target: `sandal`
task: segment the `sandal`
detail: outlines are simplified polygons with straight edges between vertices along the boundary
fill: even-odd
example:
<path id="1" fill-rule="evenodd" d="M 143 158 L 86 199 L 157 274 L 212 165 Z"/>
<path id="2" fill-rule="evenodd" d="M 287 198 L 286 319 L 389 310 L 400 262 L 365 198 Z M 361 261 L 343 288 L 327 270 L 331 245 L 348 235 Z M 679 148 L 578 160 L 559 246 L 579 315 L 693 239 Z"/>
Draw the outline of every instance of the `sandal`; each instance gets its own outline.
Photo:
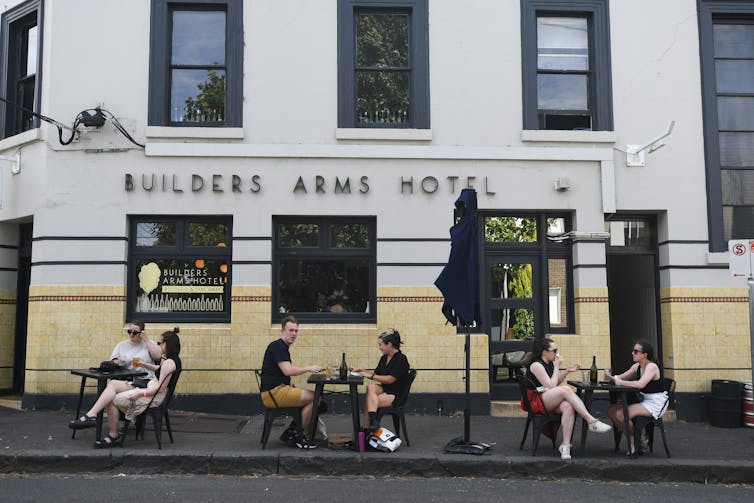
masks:
<path id="1" fill-rule="evenodd" d="M 122 440 L 120 436 L 114 437 L 108 434 L 101 440 L 95 441 L 95 448 L 100 449 L 116 447 L 122 447 Z"/>
<path id="2" fill-rule="evenodd" d="M 96 417 L 91 417 L 87 415 L 83 415 L 80 419 L 73 420 L 69 422 L 69 428 L 76 430 L 80 429 L 84 429 L 88 428 L 95 427 L 97 419 Z"/>

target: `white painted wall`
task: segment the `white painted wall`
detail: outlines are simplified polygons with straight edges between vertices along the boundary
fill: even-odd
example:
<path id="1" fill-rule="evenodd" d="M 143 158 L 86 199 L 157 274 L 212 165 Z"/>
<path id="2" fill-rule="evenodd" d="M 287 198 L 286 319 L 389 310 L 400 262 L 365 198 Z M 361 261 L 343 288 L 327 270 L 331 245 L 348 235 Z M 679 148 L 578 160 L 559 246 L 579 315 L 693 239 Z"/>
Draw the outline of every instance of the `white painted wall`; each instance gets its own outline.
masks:
<path id="1" fill-rule="evenodd" d="M 574 211 L 577 230 L 602 231 L 604 183 L 614 184 L 617 211 L 660 211 L 660 240 L 705 240 L 707 236 L 696 4 L 695 0 L 611 0 L 610 5 L 615 144 L 595 133 L 540 135 L 541 141 L 522 140 L 520 0 L 476 0 L 469 2 L 430 0 L 430 78 L 432 139 L 420 141 L 337 140 L 337 17 L 335 0 L 247 0 L 244 4 L 245 48 L 244 81 L 244 124 L 241 139 L 146 138 L 150 2 L 146 0 L 47 0 L 45 10 L 42 113 L 69 124 L 79 111 L 101 104 L 121 119 L 140 142 L 148 142 L 148 156 L 140 149 L 119 153 L 85 154 L 84 149 L 132 146 L 107 124 L 102 131 L 88 133 L 68 148 L 59 145 L 55 128 L 44 124 L 39 132 L 44 141 L 22 145 L 22 172 L 15 176 L 3 167 L 1 223 L 34 215 L 35 236 L 127 236 L 127 214 L 233 214 L 236 236 L 271 236 L 271 215 L 300 214 L 378 215 L 378 237 L 447 238 L 455 196 L 448 186 L 447 176 L 486 178 L 494 195 L 485 194 L 481 184 L 479 206 L 486 209 L 542 209 Z M 57 242 L 34 247 L 34 261 L 62 258 L 125 260 L 125 245 L 115 242 L 85 248 Z M 123 268 L 114 266 L 74 275 L 59 273 L 54 267 L 34 268 L 33 284 L 123 284 Z M 260 174 L 262 189 L 258 194 L 187 190 L 191 174 L 244 177 Z M 648 156 L 644 168 L 626 168 L 622 149 L 628 143 L 640 143 L 664 130 L 670 120 L 678 121 L 666 147 Z M 124 192 L 125 174 L 176 175 L 185 192 L 135 190 Z M 438 271 L 428 268 L 380 268 L 380 285 L 430 285 Z M 677 271 L 663 275 L 663 283 L 727 284 L 725 271 Z M 707 264 L 706 245 L 670 250 L 660 259 L 685 264 Z M 268 267 L 245 266 L 233 272 L 237 284 L 270 284 Z M 438 263 L 447 257 L 447 244 L 433 243 L 415 247 L 411 260 Z M 270 260 L 268 244 L 243 242 L 233 251 L 236 260 Z M 328 194 L 294 194 L 292 190 L 299 175 L 311 188 L 315 174 L 327 178 Z M 379 145 L 389 150 L 398 145 L 427 151 L 418 158 L 383 158 L 370 149 Z M 605 286 L 604 274 L 582 269 L 576 274 L 577 286 Z M 393 244 L 380 244 L 378 261 L 396 261 L 405 253 Z M 332 194 L 335 177 L 351 176 L 352 195 Z M 436 194 L 424 194 L 417 185 L 429 175 L 441 181 Z M 580 245 L 575 252 L 575 259 L 594 264 L 600 254 Z M 615 160 L 614 179 L 604 180 L 598 159 Z M 562 194 L 552 188 L 555 177 L 570 177 L 572 189 Z M 415 179 L 414 195 L 401 194 L 400 177 Z M 20 147 L 11 139 L 0 141 L 0 154 L 7 155 Z M 235 154 L 216 158 L 213 153 L 228 145 L 239 147 Z M 370 192 L 360 195 L 356 181 L 367 175 Z M 364 155 L 341 155 L 348 148 L 363 149 Z M 201 154 L 183 155 L 189 142 Z M 309 155 L 290 154 L 297 148 L 308 148 Z M 258 154 L 267 147 L 279 147 L 275 153 Z M 587 142 L 563 141 L 583 137 Z"/>

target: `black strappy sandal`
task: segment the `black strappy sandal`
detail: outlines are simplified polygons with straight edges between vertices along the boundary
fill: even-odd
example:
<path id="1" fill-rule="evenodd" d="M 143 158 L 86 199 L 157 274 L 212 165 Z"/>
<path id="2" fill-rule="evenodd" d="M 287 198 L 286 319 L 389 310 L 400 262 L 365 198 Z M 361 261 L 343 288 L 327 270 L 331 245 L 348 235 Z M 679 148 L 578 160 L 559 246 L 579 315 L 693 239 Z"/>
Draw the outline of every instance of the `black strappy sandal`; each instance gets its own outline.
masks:
<path id="1" fill-rule="evenodd" d="M 88 428 L 95 427 L 97 419 L 96 417 L 92 417 L 85 415 L 77 419 L 73 420 L 69 422 L 69 428 L 76 430 L 80 429 L 84 429 Z"/>
<path id="2" fill-rule="evenodd" d="M 113 438 L 109 433 L 101 440 L 95 441 L 95 448 L 99 449 L 103 449 L 115 447 L 122 447 L 122 439 L 120 435 Z"/>

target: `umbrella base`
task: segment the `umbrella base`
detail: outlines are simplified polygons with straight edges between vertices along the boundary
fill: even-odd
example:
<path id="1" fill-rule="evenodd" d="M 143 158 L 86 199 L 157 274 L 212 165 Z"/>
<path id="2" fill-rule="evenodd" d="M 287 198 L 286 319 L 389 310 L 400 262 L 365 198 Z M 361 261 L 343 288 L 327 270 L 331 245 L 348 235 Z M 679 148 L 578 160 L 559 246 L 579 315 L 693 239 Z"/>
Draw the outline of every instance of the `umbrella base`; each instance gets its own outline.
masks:
<path id="1" fill-rule="evenodd" d="M 465 454 L 482 455 L 487 451 L 491 449 L 490 445 L 486 443 L 476 442 L 465 442 L 462 436 L 457 438 L 453 439 L 447 443 L 444 449 L 445 453 L 456 453 Z"/>

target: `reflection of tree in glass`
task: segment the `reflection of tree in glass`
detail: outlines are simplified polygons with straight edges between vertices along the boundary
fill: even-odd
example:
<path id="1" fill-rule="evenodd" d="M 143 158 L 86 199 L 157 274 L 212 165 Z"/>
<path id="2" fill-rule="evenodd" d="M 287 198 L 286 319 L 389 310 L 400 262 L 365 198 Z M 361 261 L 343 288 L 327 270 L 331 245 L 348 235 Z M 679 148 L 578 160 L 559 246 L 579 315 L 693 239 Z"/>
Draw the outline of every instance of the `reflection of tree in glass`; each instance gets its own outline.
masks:
<path id="1" fill-rule="evenodd" d="M 531 243 L 537 241 L 537 219 L 533 217 L 521 217 L 510 216 L 506 217 L 486 217 L 485 222 L 485 242 L 506 243 Z M 499 264 L 492 266 L 491 271 L 492 278 L 499 287 L 499 295 L 504 298 L 531 298 L 533 294 L 532 285 L 532 264 L 522 263 L 520 264 Z M 532 339 L 534 335 L 534 311 L 529 309 L 502 309 L 500 326 L 513 328 L 514 334 L 517 339 Z"/>
<path id="2" fill-rule="evenodd" d="M 537 219 L 533 217 L 487 217 L 485 220 L 485 239 L 487 242 L 532 243 L 537 241 Z"/>
<path id="3" fill-rule="evenodd" d="M 409 121 L 409 39 L 408 16 L 404 14 L 379 14 L 369 13 L 356 16 L 356 59 L 357 87 L 356 105 L 357 123 L 404 123 Z"/>
<path id="4" fill-rule="evenodd" d="M 511 277 L 509 287 L 512 293 L 512 297 L 519 298 L 531 298 L 533 294 L 532 285 L 532 269 L 531 264 L 517 264 L 515 269 L 510 271 Z M 517 339 L 532 339 L 534 335 L 534 312 L 529 309 L 514 309 L 513 314 L 514 322 L 512 326 Z"/>
<path id="5" fill-rule="evenodd" d="M 199 223 L 193 222 L 189 224 L 189 246 L 225 246 L 228 240 L 228 228 L 226 224 L 210 223 Z"/>
<path id="6" fill-rule="evenodd" d="M 318 238 L 319 228 L 318 224 L 311 224 L 298 223 L 294 224 L 283 224 L 279 226 L 279 246 L 296 248 L 307 247 L 316 247 L 318 244 Z"/>
<path id="7" fill-rule="evenodd" d="M 353 224 L 334 224 L 331 226 L 332 242 L 332 246 L 338 248 L 367 248 L 369 245 L 369 229 L 368 225 L 355 223 Z"/>
<path id="8" fill-rule="evenodd" d="M 224 121 L 225 102 L 225 73 L 220 74 L 215 70 L 207 70 L 207 80 L 196 85 L 199 91 L 195 97 L 188 97 L 185 101 L 185 111 L 182 121 L 203 122 L 220 122 Z"/>
<path id="9" fill-rule="evenodd" d="M 154 241 L 153 246 L 173 246 L 176 242 L 176 227 L 174 223 L 160 222 L 151 224 L 150 234 L 157 239 Z"/>

